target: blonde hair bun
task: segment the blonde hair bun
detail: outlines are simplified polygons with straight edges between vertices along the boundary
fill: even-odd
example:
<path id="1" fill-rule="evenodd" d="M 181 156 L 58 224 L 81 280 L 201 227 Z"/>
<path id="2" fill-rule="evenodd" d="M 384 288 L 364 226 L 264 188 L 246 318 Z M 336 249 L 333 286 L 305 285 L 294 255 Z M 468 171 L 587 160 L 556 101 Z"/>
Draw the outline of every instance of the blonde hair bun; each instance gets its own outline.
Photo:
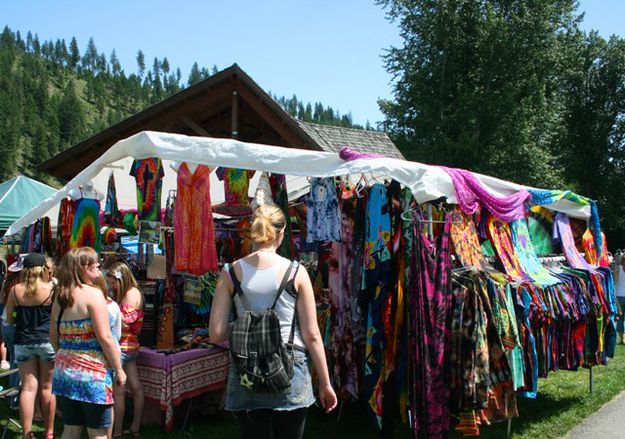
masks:
<path id="1" fill-rule="evenodd" d="M 272 204 L 264 204 L 255 209 L 253 216 L 250 235 L 255 244 L 262 245 L 275 241 L 281 231 L 285 228 L 286 222 L 284 214 L 280 208 Z"/>

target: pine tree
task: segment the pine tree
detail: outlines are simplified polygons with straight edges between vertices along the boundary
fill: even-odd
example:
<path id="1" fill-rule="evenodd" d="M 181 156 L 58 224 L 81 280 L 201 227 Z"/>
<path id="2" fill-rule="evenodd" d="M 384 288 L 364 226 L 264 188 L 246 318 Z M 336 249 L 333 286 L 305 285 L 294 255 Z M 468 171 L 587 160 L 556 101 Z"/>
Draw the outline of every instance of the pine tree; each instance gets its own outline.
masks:
<path id="1" fill-rule="evenodd" d="M 70 44 L 69 66 L 72 70 L 76 70 L 81 60 L 81 58 L 76 38 L 72 37 Z"/>
<path id="2" fill-rule="evenodd" d="M 98 54 L 96 45 L 92 36 L 89 40 L 85 53 L 82 58 L 82 65 L 83 69 L 95 75 L 97 68 L 98 58 Z"/>
<path id="3" fill-rule="evenodd" d="M 110 63 L 113 76 L 116 77 L 120 75 L 121 71 L 121 65 L 120 65 L 118 57 L 117 57 L 115 49 L 112 50 L 110 57 Z"/>
<path id="4" fill-rule="evenodd" d="M 145 72 L 145 58 L 144 54 L 141 49 L 140 51 L 139 49 L 136 59 L 138 68 L 138 74 L 139 78 L 143 78 L 143 76 Z"/>
<path id="5" fill-rule="evenodd" d="M 197 62 L 192 66 L 188 80 L 188 86 L 191 86 L 201 81 L 202 78 L 200 72 Z"/>
<path id="6" fill-rule="evenodd" d="M 31 31 L 28 31 L 26 41 L 26 51 L 31 52 L 32 52 L 33 48 L 33 37 Z"/>
<path id="7" fill-rule="evenodd" d="M 38 36 L 38 34 L 36 33 L 33 39 L 33 45 L 32 43 L 33 49 L 33 53 L 38 56 L 40 55 L 41 51 L 41 45 Z"/>

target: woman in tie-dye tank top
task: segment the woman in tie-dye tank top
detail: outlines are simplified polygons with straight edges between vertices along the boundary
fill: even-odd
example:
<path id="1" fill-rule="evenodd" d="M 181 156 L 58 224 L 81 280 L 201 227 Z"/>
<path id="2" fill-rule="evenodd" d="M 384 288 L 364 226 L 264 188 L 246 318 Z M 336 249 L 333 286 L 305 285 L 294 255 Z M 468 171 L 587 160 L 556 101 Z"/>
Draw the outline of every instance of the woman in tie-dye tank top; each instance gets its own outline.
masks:
<path id="1" fill-rule="evenodd" d="M 92 248 L 83 247 L 71 250 L 62 258 L 57 271 L 58 284 L 56 288 L 50 327 L 50 339 L 56 350 L 56 356 L 52 391 L 55 395 L 63 413 L 64 432 L 62 437 L 79 438 L 85 426 L 91 438 L 107 438 L 107 430 L 112 424 L 113 381 L 122 386 L 126 383 L 126 375 L 122 368 L 118 345 L 111 332 L 107 306 L 101 290 L 93 286 L 97 278 L 101 276 L 97 254 Z"/>

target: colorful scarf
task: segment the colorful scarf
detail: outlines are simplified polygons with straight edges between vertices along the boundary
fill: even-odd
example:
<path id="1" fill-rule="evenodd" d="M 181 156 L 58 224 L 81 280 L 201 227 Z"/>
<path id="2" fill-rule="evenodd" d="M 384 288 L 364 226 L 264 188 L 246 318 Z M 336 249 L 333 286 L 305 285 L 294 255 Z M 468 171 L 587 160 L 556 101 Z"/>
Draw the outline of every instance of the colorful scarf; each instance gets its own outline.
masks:
<path id="1" fill-rule="evenodd" d="M 479 207 L 483 206 L 496 217 L 506 222 L 510 222 L 525 217 L 525 204 L 531 197 L 530 193 L 524 189 L 506 197 L 498 197 L 489 193 L 486 189 L 475 177 L 471 172 L 460 169 L 441 166 L 450 176 L 455 189 L 457 202 L 466 214 L 472 214 L 478 211 Z"/>
<path id="2" fill-rule="evenodd" d="M 545 205 L 554 203 L 562 199 L 565 199 L 579 205 L 585 206 L 589 205 L 591 209 L 590 228 L 592 229 L 595 241 L 595 247 L 597 250 L 597 257 L 601 258 L 603 248 L 601 230 L 599 215 L 597 206 L 595 201 L 583 196 L 581 196 L 570 191 L 549 190 L 537 189 L 528 189 L 532 197 L 531 203 L 535 205 Z"/>

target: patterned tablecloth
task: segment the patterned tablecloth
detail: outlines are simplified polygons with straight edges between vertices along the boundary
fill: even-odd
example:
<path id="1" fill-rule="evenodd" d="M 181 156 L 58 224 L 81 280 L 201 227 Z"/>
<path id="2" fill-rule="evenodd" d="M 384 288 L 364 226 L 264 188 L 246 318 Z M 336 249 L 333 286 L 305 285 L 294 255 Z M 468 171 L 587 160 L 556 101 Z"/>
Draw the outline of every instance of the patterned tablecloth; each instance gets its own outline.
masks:
<path id="1" fill-rule="evenodd" d="M 170 354 L 163 354 L 141 346 L 137 362 L 138 374 L 146 400 L 158 404 L 161 411 L 165 412 L 165 428 L 167 432 L 172 431 L 174 422 L 174 406 L 178 405 L 183 401 L 210 391 L 218 390 L 225 387 L 229 366 L 229 352 L 226 348 L 215 347 L 208 349 L 196 349 Z"/>

